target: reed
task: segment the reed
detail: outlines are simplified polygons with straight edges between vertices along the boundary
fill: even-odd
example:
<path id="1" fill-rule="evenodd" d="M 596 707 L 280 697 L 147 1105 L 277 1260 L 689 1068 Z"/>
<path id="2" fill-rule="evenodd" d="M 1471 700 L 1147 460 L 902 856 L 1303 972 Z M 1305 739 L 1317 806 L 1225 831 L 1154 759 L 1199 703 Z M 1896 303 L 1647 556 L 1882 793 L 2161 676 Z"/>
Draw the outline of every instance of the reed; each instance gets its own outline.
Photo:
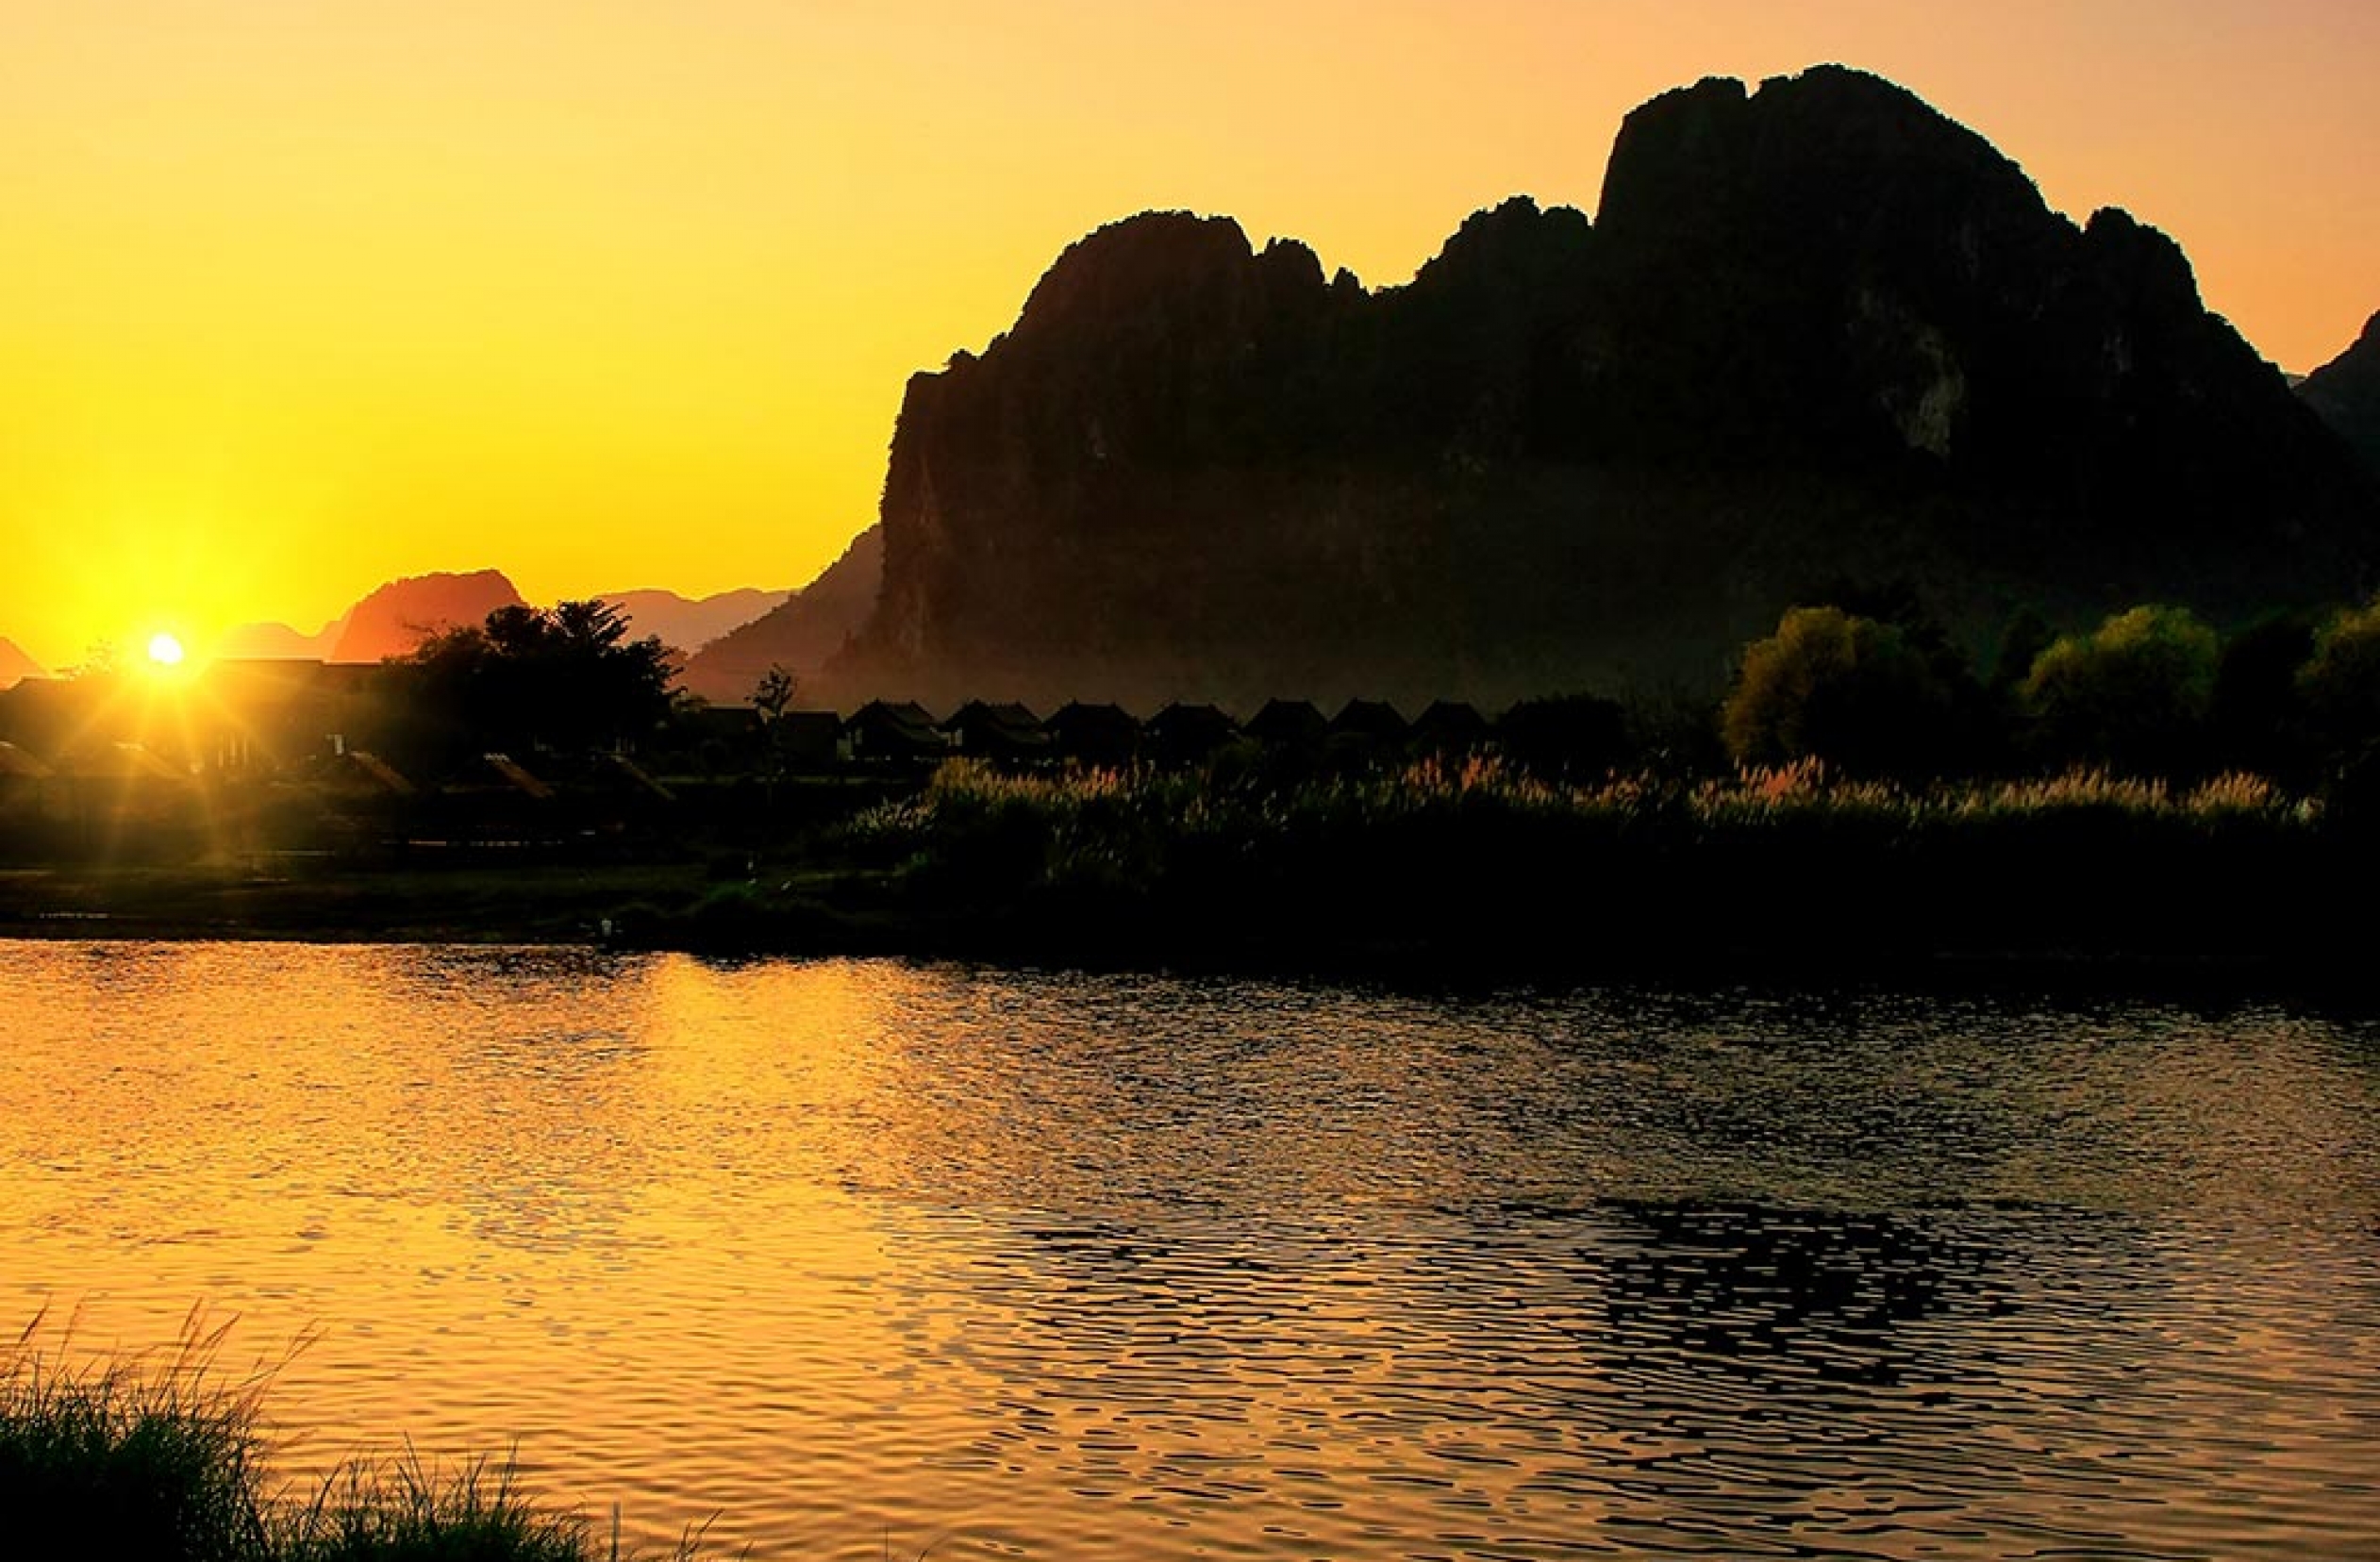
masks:
<path id="1" fill-rule="evenodd" d="M 918 796 L 861 814 L 841 839 L 856 859 L 889 871 L 915 922 L 1021 948 L 1089 955 L 1297 959 L 1305 954 L 1556 966 L 1620 955 L 1872 958 L 1946 951 L 2221 954 L 2252 945 L 2283 952 L 2331 937 L 2313 914 L 2344 861 L 2321 805 L 2243 773 L 2181 786 L 2099 770 L 1921 786 L 1842 775 L 1811 759 L 1702 780 L 1635 773 L 1555 781 L 1484 756 L 1290 777 L 1219 764 L 1201 773 L 1140 770 L 1007 774 L 969 760 L 946 764 Z"/>

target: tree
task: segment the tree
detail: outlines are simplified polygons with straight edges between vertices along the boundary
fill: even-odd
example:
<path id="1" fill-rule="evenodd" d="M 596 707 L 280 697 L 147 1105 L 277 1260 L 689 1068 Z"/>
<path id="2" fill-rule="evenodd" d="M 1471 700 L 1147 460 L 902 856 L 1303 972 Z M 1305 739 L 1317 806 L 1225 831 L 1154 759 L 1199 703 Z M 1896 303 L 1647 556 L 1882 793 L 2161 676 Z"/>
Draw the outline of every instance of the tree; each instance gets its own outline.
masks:
<path id="1" fill-rule="evenodd" d="M 796 692 L 796 680 L 781 663 L 773 663 L 755 685 L 751 703 L 770 724 L 776 723 L 791 704 Z"/>
<path id="2" fill-rule="evenodd" d="M 493 612 L 479 625 L 452 628 L 431 637 L 409 656 L 395 659 L 404 748 L 416 759 L 436 763 L 491 749 L 574 752 L 631 742 L 655 729 L 669 715 L 673 656 L 657 636 L 630 640 L 626 616 L 608 603 L 566 600 L 548 610 L 512 605 Z"/>
<path id="3" fill-rule="evenodd" d="M 2299 610 L 2271 615 L 2236 632 L 2225 641 L 2217 669 L 2209 714 L 2209 739 L 2213 761 L 2220 768 L 2251 772 L 2294 786 L 2308 781 L 2307 722 L 2299 678 L 2316 651 L 2316 626 L 2310 616 Z"/>
<path id="4" fill-rule="evenodd" d="M 1781 764 L 1810 756 L 1856 773 L 1917 775 L 1939 770 L 1951 748 L 1959 703 L 1956 690 L 1941 663 L 1948 652 L 1918 642 L 1903 626 L 1851 613 L 1835 607 L 1796 607 L 1784 613 L 1774 635 L 1747 646 L 1735 686 L 1722 711 L 1722 736 L 1738 764 Z"/>
<path id="5" fill-rule="evenodd" d="M 2316 745 L 2325 761 L 2333 765 L 2358 757 L 2380 744 L 2380 599 L 2371 605 L 2338 613 L 2314 636 L 2310 654 L 2295 678 Z"/>
<path id="6" fill-rule="evenodd" d="M 2205 768 L 2207 731 L 2220 657 L 2216 633 L 2185 608 L 2144 605 L 2110 617 L 2089 635 L 2061 637 L 2039 655 L 2020 689 L 2021 703 L 2030 722 L 2037 754 L 2055 764 L 2095 764 L 2142 775 L 2175 775 Z"/>

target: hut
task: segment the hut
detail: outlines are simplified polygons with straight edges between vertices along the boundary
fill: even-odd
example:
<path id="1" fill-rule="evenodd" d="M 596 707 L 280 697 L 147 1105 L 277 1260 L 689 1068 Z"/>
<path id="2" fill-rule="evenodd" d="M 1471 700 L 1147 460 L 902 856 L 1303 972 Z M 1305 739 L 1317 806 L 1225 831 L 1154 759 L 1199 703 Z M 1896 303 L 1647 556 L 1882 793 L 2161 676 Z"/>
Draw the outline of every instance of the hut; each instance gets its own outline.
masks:
<path id="1" fill-rule="evenodd" d="M 1114 767 L 1128 764 L 1136 756 L 1142 734 L 1140 723 L 1116 705 L 1072 702 L 1060 708 L 1043 724 L 1053 756 L 1098 767 Z"/>
<path id="2" fill-rule="evenodd" d="M 841 724 L 840 746 L 845 757 L 864 762 L 919 762 L 941 757 L 949 752 L 947 742 L 929 713 L 913 702 L 895 703 L 880 700 L 864 705 Z"/>
<path id="3" fill-rule="evenodd" d="M 1184 766 L 1198 763 L 1211 756 L 1240 734 L 1237 723 L 1211 704 L 1174 703 L 1164 707 L 1149 720 L 1143 731 L 1144 747 L 1160 765 Z"/>
<path id="4" fill-rule="evenodd" d="M 1329 723 L 1318 708 L 1309 701 L 1270 700 L 1243 727 L 1245 735 L 1273 749 L 1303 750 L 1320 747 L 1329 732 Z"/>
<path id="5" fill-rule="evenodd" d="M 1480 752 L 1489 747 L 1494 735 L 1490 722 L 1475 706 L 1464 702 L 1439 700 L 1427 706 L 1413 723 L 1410 732 L 1411 746 L 1419 753 L 1441 756 L 1456 756 Z"/>
<path id="6" fill-rule="evenodd" d="M 995 704 L 979 700 L 968 703 L 940 726 L 954 752 L 1004 764 L 1024 763 L 1046 756 L 1052 751 L 1052 740 L 1040 719 L 1021 703 Z"/>
<path id="7" fill-rule="evenodd" d="M 1406 722 L 1392 706 L 1384 702 L 1352 699 L 1330 720 L 1327 736 L 1336 742 L 1357 742 L 1370 746 L 1384 748 L 1404 743 L 1409 730 Z"/>

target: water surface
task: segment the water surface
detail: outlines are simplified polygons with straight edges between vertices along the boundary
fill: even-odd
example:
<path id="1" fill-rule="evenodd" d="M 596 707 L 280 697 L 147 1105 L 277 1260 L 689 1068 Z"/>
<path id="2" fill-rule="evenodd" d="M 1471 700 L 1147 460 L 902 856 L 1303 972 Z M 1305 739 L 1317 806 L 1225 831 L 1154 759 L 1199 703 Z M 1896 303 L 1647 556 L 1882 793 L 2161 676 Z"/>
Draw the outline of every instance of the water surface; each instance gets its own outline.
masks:
<path id="1" fill-rule="evenodd" d="M 835 961 L 738 964 L 552 950 L 0 942 L 0 1314 L 87 1352 L 160 1347 L 195 1304 L 234 1324 L 217 1359 L 232 1371 L 286 1353 L 266 1403 L 296 1475 L 408 1439 L 429 1455 L 514 1451 L 535 1485 L 655 1539 L 715 1515 L 710 1537 L 763 1558 L 960 1557 L 2339 1557 L 2380 1554 L 2380 1027 L 2275 1009 L 1628 990 L 1436 999 L 1330 988 Z"/>

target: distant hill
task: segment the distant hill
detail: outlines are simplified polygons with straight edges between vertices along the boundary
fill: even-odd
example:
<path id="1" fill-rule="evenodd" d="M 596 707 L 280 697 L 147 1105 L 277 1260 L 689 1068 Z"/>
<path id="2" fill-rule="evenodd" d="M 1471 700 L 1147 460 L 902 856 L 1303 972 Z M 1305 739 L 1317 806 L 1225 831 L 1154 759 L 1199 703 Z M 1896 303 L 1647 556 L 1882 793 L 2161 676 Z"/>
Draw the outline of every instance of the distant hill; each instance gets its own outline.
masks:
<path id="1" fill-rule="evenodd" d="M 875 607 L 882 572 L 883 532 L 875 525 L 857 535 L 841 556 L 811 583 L 765 614 L 711 642 L 690 659 L 678 681 L 688 690 L 723 704 L 746 700 L 759 678 L 773 666 L 780 665 L 803 680 L 812 679 L 828 659 L 840 652 Z"/>
<path id="2" fill-rule="evenodd" d="M 664 590 L 642 590 L 600 593 L 600 599 L 621 609 L 629 619 L 632 637 L 657 636 L 668 646 L 690 653 L 772 610 L 793 595 L 790 591 L 742 588 L 694 600 Z"/>
<path id="3" fill-rule="evenodd" d="M 224 659 L 328 659 L 347 623 L 344 617 L 333 621 L 314 635 L 307 635 L 281 622 L 238 624 L 218 638 L 212 655 Z"/>
<path id="4" fill-rule="evenodd" d="M 12 641 L 0 637 L 0 689 L 8 688 L 27 677 L 46 676 L 46 671 Z"/>
<path id="5" fill-rule="evenodd" d="M 1120 700 L 1458 696 L 1485 700 L 1650 678 L 1710 687 L 1790 602 L 1860 584 L 1912 589 L 1976 646 L 2020 605 L 2066 623 L 2143 598 L 2183 602 L 2221 617 L 2357 592 L 2380 556 L 2380 518 L 2352 461 L 2275 370 L 2206 308 L 2175 242 L 2112 208 L 2077 226 L 1990 144 L 1887 80 L 1830 65 L 1758 87 L 1713 78 L 1646 103 L 1620 127 L 1596 218 L 1519 198 L 1471 218 L 1408 286 L 1372 291 L 1291 241 L 1256 251 L 1230 220 L 1153 212 L 1098 230 L 1060 255 L 1003 338 L 908 384 L 883 497 L 879 605 L 813 692 Z M 737 649 L 738 677 L 783 655 Z"/>
<path id="6" fill-rule="evenodd" d="M 326 660 L 337 662 L 371 662 L 409 653 L 429 634 L 442 628 L 477 623 L 500 607 L 526 605 L 509 580 L 497 570 L 483 570 L 467 573 L 433 573 L 395 580 L 372 591 L 351 609 Z"/>
<path id="7" fill-rule="evenodd" d="M 2305 378 L 2298 386 L 2298 394 L 2336 432 L 2354 448 L 2375 481 L 2380 481 L 2380 313 L 2367 323 L 2359 339 L 2341 355 Z"/>

